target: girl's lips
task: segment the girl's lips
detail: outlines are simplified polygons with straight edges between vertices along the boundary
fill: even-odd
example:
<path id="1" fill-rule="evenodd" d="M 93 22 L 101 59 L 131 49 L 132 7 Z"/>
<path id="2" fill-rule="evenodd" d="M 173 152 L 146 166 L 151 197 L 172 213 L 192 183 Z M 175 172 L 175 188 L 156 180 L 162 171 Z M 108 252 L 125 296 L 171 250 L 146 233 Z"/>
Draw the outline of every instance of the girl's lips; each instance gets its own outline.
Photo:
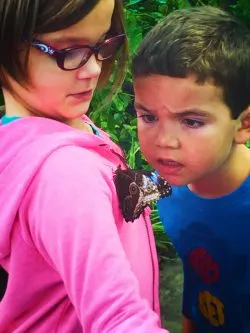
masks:
<path id="1" fill-rule="evenodd" d="M 74 98 L 75 100 L 82 101 L 87 101 L 91 99 L 92 97 L 93 90 L 87 90 L 89 91 L 78 92 L 80 93 L 71 94 L 68 96 Z"/>

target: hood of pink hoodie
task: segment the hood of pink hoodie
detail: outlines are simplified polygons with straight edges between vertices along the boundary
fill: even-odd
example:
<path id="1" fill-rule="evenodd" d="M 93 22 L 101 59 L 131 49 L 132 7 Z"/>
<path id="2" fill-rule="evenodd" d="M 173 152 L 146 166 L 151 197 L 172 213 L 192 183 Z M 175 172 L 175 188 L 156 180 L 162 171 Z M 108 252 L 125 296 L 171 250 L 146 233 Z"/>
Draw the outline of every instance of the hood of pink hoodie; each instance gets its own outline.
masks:
<path id="1" fill-rule="evenodd" d="M 40 166 L 47 157 L 56 149 L 63 146 L 72 145 L 82 146 L 90 149 L 98 146 L 107 144 L 107 140 L 110 145 L 116 146 L 109 139 L 103 140 L 100 136 L 90 135 L 89 133 L 76 130 L 68 126 L 56 121 L 44 118 L 32 117 L 26 117 L 15 121 L 7 125 L 0 126 L 0 150 L 1 154 L 0 163 L 0 210 L 1 214 L 0 233 L 0 260 L 10 253 L 10 238 L 13 223 L 25 192 Z M 22 121 L 22 126 L 19 125 Z"/>

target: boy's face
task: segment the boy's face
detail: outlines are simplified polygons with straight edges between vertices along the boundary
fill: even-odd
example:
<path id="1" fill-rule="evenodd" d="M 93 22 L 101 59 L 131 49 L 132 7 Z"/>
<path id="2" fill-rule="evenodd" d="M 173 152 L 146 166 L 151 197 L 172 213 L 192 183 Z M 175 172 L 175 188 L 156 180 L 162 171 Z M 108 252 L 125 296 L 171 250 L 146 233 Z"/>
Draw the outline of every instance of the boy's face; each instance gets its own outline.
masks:
<path id="1" fill-rule="evenodd" d="M 165 178 L 173 185 L 193 184 L 198 180 L 225 167 L 233 147 L 238 122 L 231 118 L 230 111 L 223 99 L 222 89 L 210 83 L 198 84 L 194 77 L 182 78 L 175 78 L 158 75 L 143 76 L 135 79 L 135 104 L 138 120 L 138 134 L 142 152 L 149 163 Z"/>

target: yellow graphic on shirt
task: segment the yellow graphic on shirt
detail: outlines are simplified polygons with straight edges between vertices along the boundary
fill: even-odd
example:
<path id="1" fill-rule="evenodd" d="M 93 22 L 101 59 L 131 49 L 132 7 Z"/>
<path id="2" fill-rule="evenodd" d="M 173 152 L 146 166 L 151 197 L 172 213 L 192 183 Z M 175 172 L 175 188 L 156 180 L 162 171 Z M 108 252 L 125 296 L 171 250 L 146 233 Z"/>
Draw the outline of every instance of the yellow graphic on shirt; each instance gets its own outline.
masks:
<path id="1" fill-rule="evenodd" d="M 199 293 L 199 306 L 200 310 L 203 315 L 211 324 L 212 325 L 216 327 L 223 326 L 225 321 L 224 314 L 224 306 L 220 300 L 207 291 L 205 291 Z"/>

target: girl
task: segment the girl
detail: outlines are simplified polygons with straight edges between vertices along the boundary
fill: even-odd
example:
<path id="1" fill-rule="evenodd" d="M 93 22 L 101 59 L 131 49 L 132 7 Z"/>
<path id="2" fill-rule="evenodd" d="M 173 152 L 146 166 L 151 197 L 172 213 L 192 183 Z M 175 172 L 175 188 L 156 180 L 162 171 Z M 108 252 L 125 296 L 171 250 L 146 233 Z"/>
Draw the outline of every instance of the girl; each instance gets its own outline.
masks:
<path id="1" fill-rule="evenodd" d="M 0 332 L 120 332 L 158 333 L 167 332 L 159 327 L 158 280 L 158 270 L 155 246 L 148 212 L 133 223 L 126 223 L 120 211 L 113 176 L 119 165 L 125 168 L 119 148 L 100 130 L 86 116 L 95 88 L 107 82 L 114 62 L 119 70 L 118 78 L 114 84 L 119 82 L 124 69 L 126 50 L 121 1 L 117 0 L 2 0 L 0 6 L 0 64 L 0 77 L 5 104 L 5 112 L 0 129 L 0 210 L 1 214 L 0 229 L 0 264 L 9 276 L 6 291 L 0 303 Z"/>

